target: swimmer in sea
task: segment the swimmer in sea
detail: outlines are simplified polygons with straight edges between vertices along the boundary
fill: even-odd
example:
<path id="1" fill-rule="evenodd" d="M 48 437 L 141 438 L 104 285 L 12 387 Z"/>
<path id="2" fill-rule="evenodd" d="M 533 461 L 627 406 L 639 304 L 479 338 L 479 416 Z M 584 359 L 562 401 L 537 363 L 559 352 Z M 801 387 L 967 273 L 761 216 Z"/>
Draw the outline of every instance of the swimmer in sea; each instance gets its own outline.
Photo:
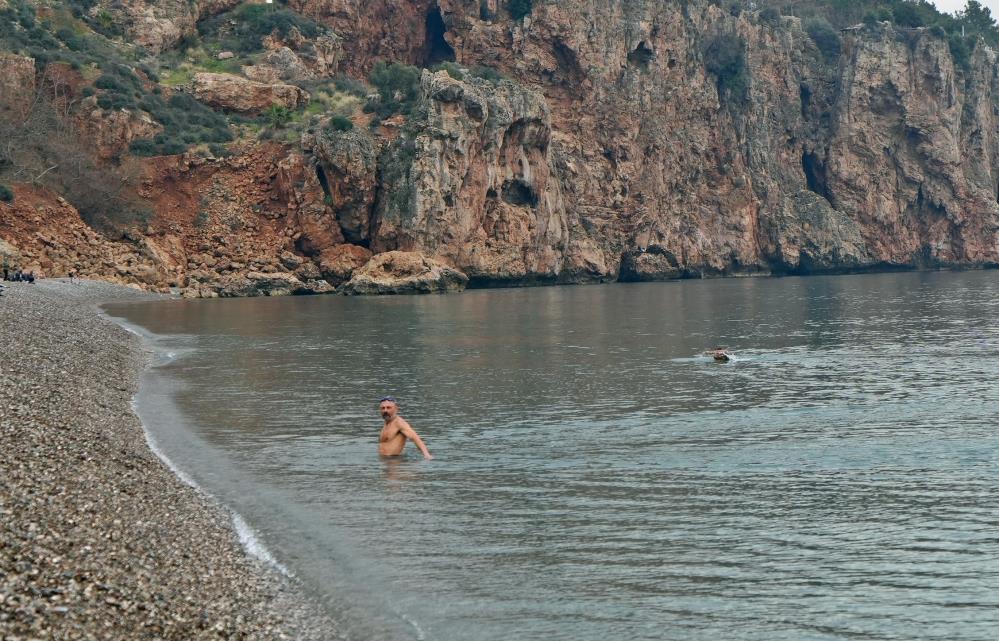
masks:
<path id="1" fill-rule="evenodd" d="M 717 347 L 705 353 L 705 355 L 711 356 L 715 361 L 722 362 L 727 362 L 731 360 L 732 354 L 722 347 Z"/>
<path id="2" fill-rule="evenodd" d="M 395 397 L 387 396 L 379 400 L 379 411 L 385 422 L 379 437 L 379 454 L 383 457 L 393 457 L 402 456 L 407 440 L 412 440 L 422 453 L 425 459 L 430 461 L 433 457 L 419 436 L 406 420 L 398 415 L 399 407 Z"/>

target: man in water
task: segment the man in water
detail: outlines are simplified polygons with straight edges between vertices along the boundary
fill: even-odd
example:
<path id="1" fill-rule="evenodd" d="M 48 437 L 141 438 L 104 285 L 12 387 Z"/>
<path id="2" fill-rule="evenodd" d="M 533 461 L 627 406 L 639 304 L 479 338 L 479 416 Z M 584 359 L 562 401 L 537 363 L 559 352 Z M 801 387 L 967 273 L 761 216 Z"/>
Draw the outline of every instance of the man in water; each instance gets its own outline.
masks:
<path id="1" fill-rule="evenodd" d="M 413 441 L 422 453 L 425 459 L 429 460 L 433 458 L 422 440 L 405 419 L 398 415 L 399 407 L 395 397 L 387 396 L 380 399 L 379 411 L 385 422 L 379 437 L 379 455 L 385 457 L 393 457 L 402 455 L 407 439 Z"/>
<path id="2" fill-rule="evenodd" d="M 723 362 L 727 362 L 731 360 L 732 355 L 726 348 L 722 347 L 716 347 L 704 354 L 712 356 L 715 361 Z"/>

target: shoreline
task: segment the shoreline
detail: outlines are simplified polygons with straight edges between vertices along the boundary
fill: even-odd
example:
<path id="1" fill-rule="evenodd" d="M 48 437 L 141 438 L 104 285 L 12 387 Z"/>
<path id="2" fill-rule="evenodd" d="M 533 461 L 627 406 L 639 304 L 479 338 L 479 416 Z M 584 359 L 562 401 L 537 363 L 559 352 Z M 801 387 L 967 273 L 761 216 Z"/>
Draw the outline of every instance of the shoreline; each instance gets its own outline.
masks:
<path id="1" fill-rule="evenodd" d="M 169 298 L 102 282 L 42 280 L 33 284 L 10 283 L 0 300 L 0 433 L 7 455 L 0 458 L 0 638 L 13 640 L 41 638 L 168 639 L 218 638 L 319 640 L 338 637 L 334 623 L 276 567 L 250 555 L 239 526 L 241 517 L 183 479 L 154 449 L 154 444 L 134 410 L 133 400 L 152 354 L 142 337 L 114 321 L 98 307 L 105 303 Z"/>

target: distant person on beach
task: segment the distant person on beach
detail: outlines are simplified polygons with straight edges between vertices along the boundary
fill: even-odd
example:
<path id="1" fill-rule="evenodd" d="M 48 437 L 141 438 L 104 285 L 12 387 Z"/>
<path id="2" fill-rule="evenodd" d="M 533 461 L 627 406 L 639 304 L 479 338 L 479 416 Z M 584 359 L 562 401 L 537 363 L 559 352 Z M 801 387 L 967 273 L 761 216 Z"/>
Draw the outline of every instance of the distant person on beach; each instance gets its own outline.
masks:
<path id="1" fill-rule="evenodd" d="M 402 455 L 407 440 L 412 440 L 422 453 L 425 459 L 429 460 L 433 458 L 422 440 L 405 419 L 398 415 L 399 407 L 398 402 L 394 397 L 386 396 L 379 400 L 379 411 L 384 421 L 384 425 L 381 431 L 379 439 L 379 454 L 383 457 L 393 457 Z"/>

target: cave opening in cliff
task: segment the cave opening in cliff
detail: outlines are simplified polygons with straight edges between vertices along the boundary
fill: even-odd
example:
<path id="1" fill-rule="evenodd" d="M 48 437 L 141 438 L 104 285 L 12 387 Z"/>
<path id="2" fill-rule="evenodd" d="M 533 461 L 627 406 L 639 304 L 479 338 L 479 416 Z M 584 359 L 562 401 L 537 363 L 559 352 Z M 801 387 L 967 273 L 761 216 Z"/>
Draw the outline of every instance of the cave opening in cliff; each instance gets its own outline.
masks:
<path id="1" fill-rule="evenodd" d="M 642 69 L 647 69 L 655 54 L 653 50 L 647 45 L 645 41 L 641 41 L 637 47 L 633 51 L 628 54 L 627 58 L 630 65 L 638 67 Z"/>
<path id="2" fill-rule="evenodd" d="M 502 199 L 509 204 L 520 206 L 529 205 L 531 208 L 537 206 L 539 199 L 537 194 L 531 185 L 520 179 L 506 180 L 502 187 Z"/>
<path id="3" fill-rule="evenodd" d="M 812 92 L 810 87 L 806 83 L 801 83 L 799 87 L 800 94 L 801 112 L 802 117 L 806 119 L 808 118 L 808 113 L 811 103 Z"/>
<path id="4" fill-rule="evenodd" d="M 321 166 L 317 165 L 316 170 L 317 178 L 327 200 L 330 200 L 332 196 L 331 193 L 328 179 L 325 172 Z"/>
<path id="5" fill-rule="evenodd" d="M 454 50 L 447 42 L 444 37 L 446 26 L 438 6 L 435 4 L 428 10 L 425 21 L 425 38 L 423 67 L 429 67 L 444 62 L 452 62 L 456 60 Z"/>
<path id="6" fill-rule="evenodd" d="M 823 164 L 815 154 L 811 152 L 805 151 L 802 155 L 802 166 L 806 179 L 808 189 L 831 202 L 827 186 L 825 168 Z"/>

